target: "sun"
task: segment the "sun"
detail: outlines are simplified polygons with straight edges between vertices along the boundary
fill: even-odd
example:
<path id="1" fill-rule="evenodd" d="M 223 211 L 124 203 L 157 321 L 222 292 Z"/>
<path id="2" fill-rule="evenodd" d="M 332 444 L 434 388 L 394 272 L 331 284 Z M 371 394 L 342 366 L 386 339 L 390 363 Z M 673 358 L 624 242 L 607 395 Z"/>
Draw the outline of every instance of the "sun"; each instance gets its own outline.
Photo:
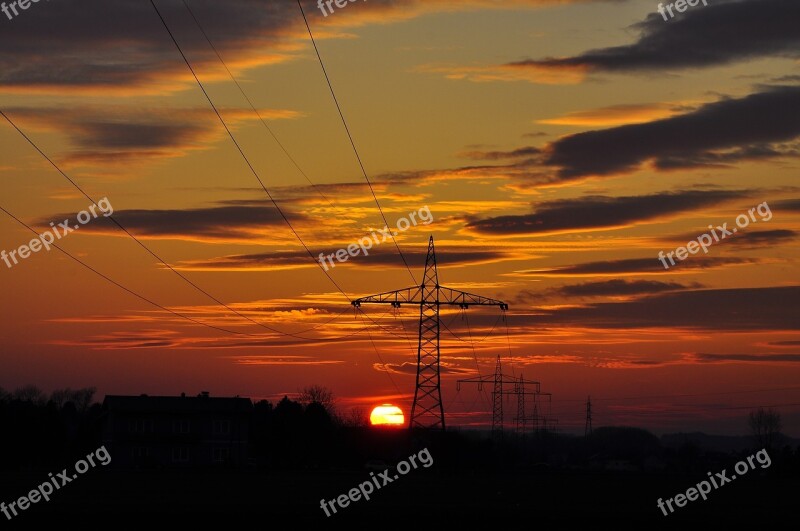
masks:
<path id="1" fill-rule="evenodd" d="M 370 414 L 370 422 L 372 426 L 389 426 L 394 427 L 403 426 L 405 423 L 404 415 L 402 411 L 399 407 L 389 404 L 382 404 L 382 405 L 375 407 Z"/>

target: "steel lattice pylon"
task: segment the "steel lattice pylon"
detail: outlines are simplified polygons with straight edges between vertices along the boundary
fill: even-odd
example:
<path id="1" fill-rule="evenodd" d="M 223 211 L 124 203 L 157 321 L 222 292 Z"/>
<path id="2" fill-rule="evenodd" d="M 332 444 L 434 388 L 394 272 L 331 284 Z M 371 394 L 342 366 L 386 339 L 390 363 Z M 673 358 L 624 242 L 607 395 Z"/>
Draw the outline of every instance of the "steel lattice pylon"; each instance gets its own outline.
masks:
<path id="1" fill-rule="evenodd" d="M 531 418 L 524 416 L 525 407 L 524 403 L 526 395 L 531 395 L 535 397 L 541 394 L 540 387 L 540 382 L 524 379 L 521 373 L 519 377 L 502 374 L 501 356 L 497 355 L 494 375 L 481 376 L 457 380 L 457 389 L 460 390 L 462 384 L 477 384 L 478 390 L 482 390 L 484 384 L 493 384 L 492 435 L 501 439 L 505 425 L 503 407 L 503 397 L 507 395 L 517 395 L 518 399 L 516 423 L 518 432 L 521 426 L 524 433 L 526 422 Z M 506 389 L 507 384 L 513 384 L 513 389 Z"/>
<path id="2" fill-rule="evenodd" d="M 444 409 L 441 398 L 440 379 L 440 339 L 439 310 L 441 305 L 452 305 L 465 309 L 472 305 L 482 305 L 499 306 L 503 311 L 509 307 L 504 302 L 440 286 L 438 280 L 438 275 L 433 236 L 429 240 L 424 276 L 422 285 L 356 299 L 352 303 L 356 308 L 366 303 L 389 304 L 398 309 L 402 304 L 419 304 L 420 311 L 416 385 L 409 425 L 409 429 L 420 428 L 445 429 Z"/>
<path id="3" fill-rule="evenodd" d="M 440 386 L 440 351 L 439 347 L 440 333 L 439 320 L 438 273 L 432 236 L 429 243 L 426 261 L 425 272 L 422 284 L 422 301 L 420 305 L 420 313 L 417 370 L 414 401 L 412 405 L 410 427 L 436 427 L 440 423 L 443 430 L 445 423 Z"/>
<path id="4" fill-rule="evenodd" d="M 501 363 L 501 359 L 498 354 L 496 361 L 496 365 L 494 377 L 493 400 L 492 434 L 496 435 L 502 433 L 504 425 L 503 410 L 503 379 Z"/>

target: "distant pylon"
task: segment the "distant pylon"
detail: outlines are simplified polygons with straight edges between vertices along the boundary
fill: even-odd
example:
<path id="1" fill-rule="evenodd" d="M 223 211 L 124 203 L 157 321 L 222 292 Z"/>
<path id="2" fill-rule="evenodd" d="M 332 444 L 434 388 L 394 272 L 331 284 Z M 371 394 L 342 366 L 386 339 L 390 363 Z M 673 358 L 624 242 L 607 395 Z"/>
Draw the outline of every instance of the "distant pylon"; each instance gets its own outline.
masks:
<path id="1" fill-rule="evenodd" d="M 515 419 L 518 432 L 525 432 L 527 428 L 527 421 L 532 419 L 525 415 L 525 395 L 536 397 L 540 394 L 540 382 L 525 379 L 521 373 L 518 377 L 514 375 L 503 375 L 502 370 L 501 359 L 498 354 L 496 362 L 496 368 L 493 375 L 489 375 L 457 380 L 457 390 L 460 390 L 462 383 L 478 384 L 478 391 L 482 390 L 483 384 L 493 384 L 492 435 L 501 439 L 503 434 L 504 424 L 503 397 L 510 395 L 517 395 L 517 415 Z M 506 389 L 513 382 L 513 389 Z"/>
<path id="2" fill-rule="evenodd" d="M 496 368 L 494 376 L 493 405 L 492 428 L 493 436 L 501 435 L 503 430 L 503 377 L 501 367 L 501 359 L 499 353 L 496 362 Z"/>
<path id="3" fill-rule="evenodd" d="M 520 375 L 516 390 L 518 399 L 516 425 L 517 433 L 525 434 L 526 430 L 525 403 L 526 390 L 524 384 L 524 380 L 521 372 Z"/>
<path id="4" fill-rule="evenodd" d="M 587 397 L 586 410 L 586 415 L 585 436 L 591 435 L 592 431 L 592 419 L 591 400 L 591 396 Z"/>

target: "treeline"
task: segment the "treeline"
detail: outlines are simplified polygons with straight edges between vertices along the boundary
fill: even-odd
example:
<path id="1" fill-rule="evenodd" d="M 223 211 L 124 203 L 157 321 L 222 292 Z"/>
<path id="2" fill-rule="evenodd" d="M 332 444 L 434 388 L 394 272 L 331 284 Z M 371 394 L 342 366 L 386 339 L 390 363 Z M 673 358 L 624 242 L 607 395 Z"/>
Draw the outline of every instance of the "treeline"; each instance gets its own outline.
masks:
<path id="1" fill-rule="evenodd" d="M 48 395 L 34 385 L 28 385 L 9 392 L 0 387 L 0 470 L 21 470 L 40 467 L 47 467 L 74 460 L 97 448 L 100 438 L 99 423 L 102 413 L 102 407 L 94 401 L 96 388 L 68 389 L 57 390 Z"/>
<path id="2" fill-rule="evenodd" d="M 364 466 L 367 462 L 390 462 L 402 459 L 421 444 L 435 450 L 437 469 L 473 469 L 494 468 L 577 469 L 628 472 L 701 473 L 712 468 L 724 468 L 731 464 L 732 453 L 709 450 L 687 439 L 683 444 L 665 446 L 659 438 L 644 430 L 630 427 L 600 427 L 587 437 L 544 432 L 521 435 L 509 430 L 499 439 L 486 431 L 410 432 L 405 429 L 374 429 L 369 427 L 366 412 L 357 409 L 342 413 L 328 388 L 312 386 L 299 391 L 293 399 L 286 396 L 275 403 L 265 400 L 255 401 L 250 420 L 249 463 L 259 468 L 278 469 L 317 469 Z M 80 458 L 100 446 L 104 415 L 103 407 L 95 401 L 95 388 L 57 390 L 48 395 L 30 384 L 10 393 L 0 388 L 0 472 L 41 468 L 55 469 Z M 753 433 L 753 451 L 767 447 L 774 464 L 767 473 L 800 473 L 800 447 L 780 434 L 780 419 L 776 412 L 758 412 L 751 414 L 750 423 Z"/>
<path id="3" fill-rule="evenodd" d="M 0 387 L 0 471 L 53 468 L 80 458 L 101 445 L 104 410 L 95 400 L 96 388 L 66 389 L 55 390 L 49 395 L 34 385 L 28 385 L 9 392 Z M 298 392 L 295 400 L 285 397 L 273 405 L 270 401 L 262 400 L 255 403 L 250 423 L 250 461 L 263 467 L 323 467 L 346 462 L 358 463 L 362 458 L 351 450 L 365 445 L 354 443 L 354 439 L 369 438 L 366 413 L 358 408 L 342 414 L 336 409 L 336 402 L 331 391 L 321 386 L 309 386 Z M 358 431 L 362 436 L 352 434 Z"/>

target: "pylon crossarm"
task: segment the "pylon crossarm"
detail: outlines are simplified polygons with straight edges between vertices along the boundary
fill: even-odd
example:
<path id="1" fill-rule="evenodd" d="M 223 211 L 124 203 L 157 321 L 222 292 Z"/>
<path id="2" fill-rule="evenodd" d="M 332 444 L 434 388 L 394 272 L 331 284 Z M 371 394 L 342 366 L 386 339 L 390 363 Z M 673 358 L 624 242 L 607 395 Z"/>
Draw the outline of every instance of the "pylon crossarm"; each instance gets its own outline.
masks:
<path id="1" fill-rule="evenodd" d="M 471 305 L 492 306 L 498 306 L 504 310 L 508 310 L 508 305 L 501 301 L 441 286 L 439 286 L 439 294 L 440 304 L 456 305 L 465 308 Z"/>
<path id="2" fill-rule="evenodd" d="M 381 293 L 353 300 L 351 304 L 357 307 L 364 303 L 391 304 L 397 307 L 402 303 L 411 304 L 421 304 L 423 301 L 422 287 L 418 286 L 416 287 L 411 287 L 398 290 Z"/>
<path id="3" fill-rule="evenodd" d="M 353 300 L 352 305 L 358 307 L 362 304 L 390 304 L 397 306 L 404 304 L 438 303 L 440 305 L 451 305 L 466 308 L 472 305 L 487 306 L 497 306 L 504 310 L 508 310 L 508 305 L 501 301 L 445 287 L 439 287 L 439 301 L 427 300 L 424 295 L 424 288 L 430 289 L 430 286 L 415 286 L 368 296 Z"/>
<path id="4" fill-rule="evenodd" d="M 457 384 L 466 383 L 494 383 L 494 376 L 480 376 L 476 377 L 461 379 L 457 380 Z"/>

